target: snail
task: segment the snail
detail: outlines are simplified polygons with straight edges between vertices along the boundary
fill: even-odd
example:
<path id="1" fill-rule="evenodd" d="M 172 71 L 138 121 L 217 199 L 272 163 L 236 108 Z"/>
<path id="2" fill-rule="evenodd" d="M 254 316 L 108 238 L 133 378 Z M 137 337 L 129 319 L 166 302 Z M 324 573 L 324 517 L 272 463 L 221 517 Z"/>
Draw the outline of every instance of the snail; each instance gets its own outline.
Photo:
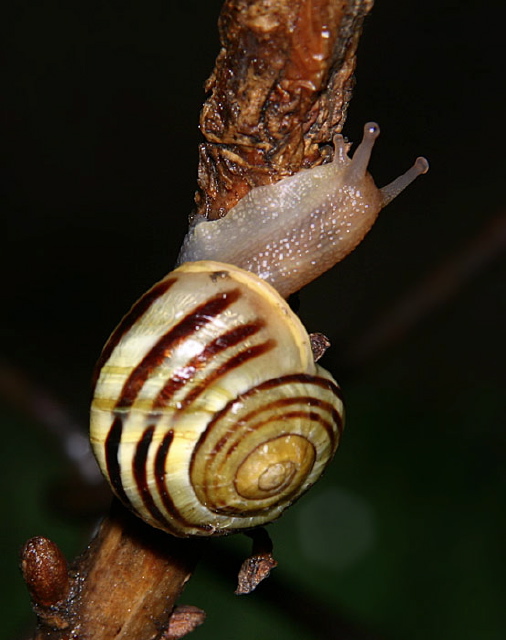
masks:
<path id="1" fill-rule="evenodd" d="M 100 356 L 91 410 L 90 440 L 100 467 L 119 500 L 148 523 L 179 537 L 222 535 L 259 526 L 275 520 L 319 478 L 336 451 L 343 428 L 343 406 L 340 389 L 330 373 L 315 362 L 309 335 L 284 298 L 334 265 L 362 240 L 382 207 L 428 167 L 427 160 L 419 157 L 411 169 L 384 189 L 377 189 L 366 167 L 379 127 L 370 123 L 364 127 L 364 138 L 350 161 L 342 135 L 336 136 L 333 162 L 289 176 L 274 185 L 253 188 L 223 219 L 194 224 L 186 237 L 176 268 L 141 297 L 114 331 Z"/>
<path id="2" fill-rule="evenodd" d="M 216 535 L 269 522 L 318 478 L 326 461 L 336 450 L 342 425 L 342 405 L 339 389 L 329 373 L 314 363 L 308 335 L 301 323 L 278 293 L 267 282 L 235 266 L 209 261 L 183 264 L 158 283 L 133 307 L 107 345 L 92 407 L 92 441 L 97 458 L 119 499 L 149 523 L 177 535 Z"/>
<path id="3" fill-rule="evenodd" d="M 334 137 L 334 154 L 332 162 L 309 169 L 305 169 L 274 184 L 254 188 L 233 207 L 225 217 L 214 221 L 200 220 L 193 224 L 184 241 L 178 262 L 210 259 L 234 264 L 258 275 L 272 284 L 283 297 L 287 297 L 315 279 L 349 254 L 362 240 L 374 223 L 380 210 L 390 202 L 419 175 L 428 172 L 428 161 L 420 156 L 407 172 L 382 189 L 377 188 L 367 169 L 373 146 L 380 132 L 377 123 L 366 123 L 363 139 L 351 159 L 347 156 L 347 146 L 341 134 Z"/>

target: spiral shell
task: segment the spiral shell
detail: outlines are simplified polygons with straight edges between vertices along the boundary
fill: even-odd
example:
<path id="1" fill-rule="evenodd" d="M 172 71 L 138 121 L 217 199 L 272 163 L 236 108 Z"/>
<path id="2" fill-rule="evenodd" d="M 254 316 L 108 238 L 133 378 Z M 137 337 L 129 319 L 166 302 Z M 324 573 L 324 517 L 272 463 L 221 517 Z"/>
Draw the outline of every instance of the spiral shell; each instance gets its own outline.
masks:
<path id="1" fill-rule="evenodd" d="M 284 300 L 269 284 L 243 269 L 218 262 L 204 261 L 184 264 L 155 285 L 133 307 L 109 339 L 100 358 L 91 412 L 90 436 L 95 455 L 115 494 L 124 504 L 150 524 L 178 536 L 223 534 L 260 525 L 275 519 L 318 479 L 337 447 L 342 427 L 343 410 L 339 388 L 329 373 L 315 364 L 306 330 Z"/>

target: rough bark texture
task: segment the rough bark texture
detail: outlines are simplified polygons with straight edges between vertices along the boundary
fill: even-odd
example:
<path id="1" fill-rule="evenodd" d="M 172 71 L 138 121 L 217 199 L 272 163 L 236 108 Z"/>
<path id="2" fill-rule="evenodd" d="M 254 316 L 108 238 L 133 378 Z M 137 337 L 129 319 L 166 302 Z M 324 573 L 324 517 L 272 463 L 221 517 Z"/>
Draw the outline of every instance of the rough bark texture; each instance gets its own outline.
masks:
<path id="1" fill-rule="evenodd" d="M 103 640 L 158 639 L 169 627 L 169 620 L 176 601 L 192 572 L 206 541 L 180 540 L 146 525 L 128 512 L 119 503 L 114 502 L 109 515 L 102 524 L 97 534 L 86 551 L 67 572 L 65 561 L 55 544 L 43 538 L 34 538 L 27 543 L 22 552 L 21 566 L 38 617 L 39 627 L 35 636 L 36 640 L 76 638 Z"/>
<path id="2" fill-rule="evenodd" d="M 320 146 L 331 141 L 333 134 L 340 131 L 344 122 L 353 84 L 356 51 L 363 19 L 372 6 L 372 0 L 267 0 L 261 1 L 235 0 L 225 4 L 219 24 L 222 47 L 214 70 L 206 85 L 210 95 L 201 112 L 201 130 L 207 141 L 200 146 L 199 189 L 196 196 L 197 213 L 211 219 L 222 217 L 254 186 L 272 183 L 305 167 L 320 164 L 328 152 Z"/>
<path id="3" fill-rule="evenodd" d="M 325 145 L 342 126 L 351 90 L 356 48 L 363 19 L 372 6 L 371 0 L 229 0 L 224 6 L 220 20 L 220 33 L 223 46 L 207 86 L 210 96 L 202 111 L 201 126 L 206 142 L 201 146 L 198 183 L 197 213 L 212 218 L 222 216 L 253 186 L 273 182 L 304 167 L 321 163 L 326 154 Z M 202 619 L 194 612 L 184 612 L 168 625 L 175 604 L 199 557 L 202 544 L 189 540 L 178 540 L 144 525 L 116 503 L 87 551 L 75 563 L 68 574 L 65 561 L 55 544 L 43 538 L 32 539 L 25 547 L 22 556 L 22 567 L 38 620 L 36 638 L 48 640 L 79 638 L 90 640 L 147 640 L 180 636 L 179 628 L 189 630 Z M 260 573 L 268 573 L 262 560 Z M 255 582 L 245 575 L 246 584 Z"/>
<path id="4" fill-rule="evenodd" d="M 202 548 L 203 541 L 182 540 L 176 539 L 145 524 L 116 504 L 109 518 L 105 520 L 98 534 L 77 566 L 76 580 L 83 583 L 79 593 L 79 610 L 80 630 L 84 638 L 99 638 L 103 640 L 129 640 L 133 638 L 155 638 L 168 627 L 170 616 L 180 592 L 191 575 Z"/>

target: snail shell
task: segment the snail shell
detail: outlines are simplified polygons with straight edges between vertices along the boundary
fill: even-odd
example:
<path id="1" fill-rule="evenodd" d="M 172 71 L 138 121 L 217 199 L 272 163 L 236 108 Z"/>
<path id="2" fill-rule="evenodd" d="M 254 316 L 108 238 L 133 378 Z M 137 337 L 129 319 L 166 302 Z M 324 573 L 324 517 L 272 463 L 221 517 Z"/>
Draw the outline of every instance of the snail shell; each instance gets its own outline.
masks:
<path id="1" fill-rule="evenodd" d="M 95 455 L 115 494 L 124 504 L 150 524 L 177 536 L 225 534 L 273 521 L 318 479 L 337 448 L 343 423 L 343 408 L 339 387 L 328 372 L 314 362 L 308 334 L 285 300 L 266 281 L 238 267 L 214 261 L 185 263 L 152 287 L 133 307 L 109 339 L 100 358 L 92 406 L 90 436 Z"/>

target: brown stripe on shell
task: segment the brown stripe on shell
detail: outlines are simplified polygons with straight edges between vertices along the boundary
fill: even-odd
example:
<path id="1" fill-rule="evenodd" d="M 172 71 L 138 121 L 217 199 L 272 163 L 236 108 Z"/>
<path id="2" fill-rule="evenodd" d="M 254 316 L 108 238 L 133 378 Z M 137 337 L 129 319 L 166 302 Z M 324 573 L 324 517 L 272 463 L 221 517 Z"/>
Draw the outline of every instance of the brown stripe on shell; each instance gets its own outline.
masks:
<path id="1" fill-rule="evenodd" d="M 137 444 L 134 456 L 132 462 L 132 470 L 134 479 L 140 496 L 147 511 L 155 521 L 166 530 L 171 527 L 164 514 L 160 511 L 153 498 L 147 482 L 147 459 L 156 426 L 151 424 L 145 430 Z"/>
<path id="2" fill-rule="evenodd" d="M 307 374 L 299 373 L 301 374 L 291 374 L 283 377 L 282 380 L 289 383 L 294 382 L 307 383 L 315 385 L 333 392 L 342 402 L 343 399 L 340 387 L 334 382 L 325 378 L 314 376 Z M 276 382 L 279 378 L 277 379 L 269 380 L 260 385 L 262 389 L 266 389 L 277 386 Z"/>
<path id="3" fill-rule="evenodd" d="M 341 414 L 337 411 L 332 403 L 310 396 L 295 396 L 294 400 L 301 403 L 305 403 L 312 407 L 318 407 L 323 411 L 331 415 L 332 421 L 336 426 L 340 437 L 343 429 L 343 420 Z M 282 407 L 292 405 L 291 398 L 282 398 L 267 406 L 269 407 L 282 409 Z M 328 435 L 334 447 L 336 438 L 334 431 L 331 427 Z M 253 418 L 255 413 L 261 413 L 264 409 L 263 407 L 251 412 Z"/>
<path id="4" fill-rule="evenodd" d="M 134 511 L 133 507 L 125 492 L 122 481 L 120 465 L 118 455 L 123 429 L 123 417 L 120 415 L 116 415 L 104 443 L 105 453 L 105 457 L 107 473 L 114 491 L 120 500 L 128 507 Z"/>
<path id="5" fill-rule="evenodd" d="M 194 378 L 196 372 L 209 365 L 214 357 L 224 351 L 236 345 L 257 333 L 265 326 L 265 321 L 259 319 L 254 322 L 242 325 L 234 328 L 220 335 L 206 346 L 201 353 L 192 358 L 185 366 L 173 372 L 173 373 L 154 401 L 152 409 L 155 411 L 167 406 L 177 391 L 178 391 Z"/>
<path id="6" fill-rule="evenodd" d="M 292 374 L 268 380 L 255 387 L 250 390 L 239 399 L 241 401 L 248 395 L 275 388 L 281 385 L 293 383 L 297 383 L 313 385 L 326 389 L 332 393 L 342 402 L 342 395 L 341 390 L 335 382 L 324 378 L 307 374 Z M 331 403 L 311 397 L 308 401 L 314 406 L 318 406 L 332 414 L 332 418 L 338 430 L 340 437 L 343 430 L 343 417 L 335 408 Z M 332 438 L 335 445 L 335 437 L 333 434 Z M 279 400 L 282 403 L 284 399 Z"/>
<path id="7" fill-rule="evenodd" d="M 282 409 L 294 404 L 298 404 L 302 405 L 306 404 L 310 407 L 317 407 L 331 414 L 333 420 L 337 417 L 340 421 L 340 417 L 331 404 L 314 398 L 309 396 L 294 396 L 292 397 L 282 398 L 258 408 L 240 417 L 241 423 L 248 424 L 248 431 L 252 431 L 273 420 L 288 419 L 295 416 L 295 412 L 282 413 L 282 416 L 273 416 L 258 422 L 253 427 L 253 419 L 262 413 L 276 409 Z M 318 415 L 319 417 L 317 421 L 321 422 L 327 432 L 332 448 L 336 448 L 336 437 L 331 423 L 327 421 L 323 421 L 323 416 L 312 411 L 310 415 Z M 226 445 L 228 440 L 234 435 L 234 432 L 227 431 L 214 446 L 209 455 L 214 457 Z M 207 431 L 200 435 L 196 448 L 202 445 L 205 439 L 206 432 L 211 433 L 209 427 L 213 428 L 210 422 L 206 430 Z M 214 424 L 215 419 L 211 420 Z M 306 411 L 303 415 L 307 415 Z"/>
<path id="8" fill-rule="evenodd" d="M 289 420 L 296 419 L 306 420 L 320 423 L 329 435 L 332 430 L 331 424 L 316 412 L 312 411 L 297 410 L 283 414 L 283 419 Z M 230 459 L 236 448 L 240 446 L 242 441 L 239 437 L 230 446 L 222 455 L 221 463 L 213 468 L 213 476 L 220 475 L 223 466 L 230 464 Z M 273 418 L 269 418 L 248 426 L 248 431 L 244 434 L 247 438 L 249 430 L 254 431 L 261 429 L 273 421 Z M 283 433 L 281 432 L 276 435 L 276 438 L 269 438 L 261 443 L 262 446 L 281 436 L 300 435 L 304 438 L 315 448 L 308 436 L 291 432 Z M 210 467 L 214 461 L 213 456 L 224 447 L 221 447 L 209 453 L 206 462 L 206 468 Z M 299 491 L 300 487 L 295 487 L 288 497 Z M 211 502 L 206 485 L 202 489 L 208 496 L 209 502 Z M 285 501 L 285 495 L 282 500 Z"/>
<path id="9" fill-rule="evenodd" d="M 334 452 L 336 445 L 331 423 L 325 419 L 322 415 L 314 411 L 307 410 L 307 411 L 301 409 L 283 414 L 282 419 L 285 420 L 300 419 L 309 421 L 313 423 L 317 422 L 324 428 L 328 435 L 331 447 L 331 451 Z M 236 448 L 240 446 L 243 440 L 239 438 L 232 442 L 227 450 L 221 453 L 221 461 L 219 465 L 213 467 L 212 476 L 220 475 L 222 472 L 222 467 L 230 464 L 232 456 Z M 220 446 L 216 445 L 210 453 L 206 454 L 206 470 L 204 477 L 210 475 L 209 469 L 214 463 L 216 454 L 220 452 L 234 433 L 228 432 L 220 441 Z M 271 422 L 280 419 L 275 417 L 270 417 L 254 424 L 248 424 L 248 432 L 243 433 L 246 438 L 252 432 L 257 431 L 263 428 Z M 276 436 L 302 435 L 310 444 L 313 444 L 308 436 L 290 431 L 284 433 L 280 432 Z M 212 498 L 209 496 L 207 485 L 201 488 L 207 497 L 207 506 L 210 510 L 215 511 L 211 508 Z M 297 486 L 286 498 L 288 499 L 301 488 Z M 261 443 L 262 445 L 266 444 L 272 440 L 272 438 Z M 192 474 L 193 468 L 193 456 L 190 468 Z M 215 512 L 221 512 L 218 507 Z M 247 515 L 252 515 L 249 511 Z"/>
<path id="10" fill-rule="evenodd" d="M 241 420 L 249 423 L 258 415 L 266 411 L 276 409 L 281 409 L 295 403 L 300 404 L 306 404 L 312 407 L 317 407 L 331 415 L 333 423 L 336 424 L 339 434 L 342 435 L 343 422 L 342 417 L 331 403 L 311 396 L 304 396 L 301 395 L 281 398 L 257 408 L 244 415 Z M 331 426 L 328 435 L 334 446 L 335 444 L 335 433 Z"/>
<path id="11" fill-rule="evenodd" d="M 240 290 L 236 288 L 219 294 L 210 299 L 196 308 L 162 336 L 130 374 L 124 385 L 115 409 L 126 409 L 131 407 L 144 384 L 154 370 L 169 356 L 171 351 L 179 344 L 208 323 L 239 299 L 241 295 Z"/>
<path id="12" fill-rule="evenodd" d="M 315 385 L 328 390 L 334 394 L 341 402 L 343 401 L 341 390 L 338 385 L 334 382 L 325 378 L 302 373 L 300 374 L 290 374 L 270 379 L 246 391 L 240 398 L 232 400 L 216 415 L 213 421 L 220 415 L 224 414 L 231 409 L 233 404 L 237 402 L 242 402 L 250 396 L 263 391 L 272 389 L 285 384 L 296 383 Z M 341 418 L 338 423 L 342 423 Z"/>
<path id="13" fill-rule="evenodd" d="M 301 491 L 301 484 L 297 484 L 290 492 L 281 495 L 278 501 L 267 507 L 262 507 L 255 509 L 251 508 L 247 510 L 247 515 L 250 517 L 260 514 L 266 510 L 272 509 L 275 506 L 279 506 L 280 504 L 291 503 L 294 501 L 294 497 Z M 232 505 L 223 505 L 226 509 L 227 514 L 231 515 L 236 514 L 236 517 L 242 515 L 245 507 L 241 506 L 235 507 Z M 277 435 L 275 438 L 271 438 L 262 443 L 262 446 L 267 445 L 271 442 L 277 439 Z M 208 504 L 208 508 L 212 511 L 218 513 L 222 512 L 222 507 L 218 506 L 214 511 Z M 314 466 L 314 461 L 316 461 L 316 455 L 315 459 L 304 480 L 309 476 Z M 314 454 L 316 453 L 314 446 L 308 439 L 308 444 L 312 447 Z M 236 480 L 234 477 L 234 487 L 237 492 L 236 484 Z M 310 487 L 308 486 L 304 492 L 306 492 Z"/>
<path id="14" fill-rule="evenodd" d="M 113 332 L 104 347 L 95 367 L 92 378 L 92 388 L 94 389 L 101 370 L 104 365 L 109 359 L 112 353 L 122 338 L 141 317 L 147 312 L 154 302 L 165 294 L 177 280 L 177 278 L 167 278 L 156 284 L 149 290 L 135 303 L 127 314 L 123 318 Z"/>
<path id="15" fill-rule="evenodd" d="M 210 531 L 214 528 L 210 525 L 192 523 L 185 519 L 175 505 L 167 489 L 167 485 L 165 481 L 166 471 L 166 460 L 174 438 L 174 430 L 170 429 L 164 436 L 160 444 L 155 457 L 155 464 L 154 473 L 158 492 L 168 516 L 178 523 L 181 528 L 195 528 L 204 531 Z M 177 535 L 181 535 L 181 531 L 172 525 L 168 519 L 168 529 Z"/>
<path id="16" fill-rule="evenodd" d="M 200 436 L 194 448 L 192 456 L 192 464 L 197 451 L 201 447 L 216 423 L 220 421 L 238 403 L 242 404 L 247 398 L 263 391 L 294 382 L 313 384 L 328 389 L 341 399 L 340 390 L 336 384 L 326 379 L 305 374 L 293 374 L 272 379 L 262 383 L 250 389 L 239 397 L 231 400 L 219 411 L 215 413 L 212 419 Z M 257 408 L 242 417 L 241 421 L 248 421 L 256 415 L 269 409 L 274 406 L 278 407 L 287 406 L 296 402 L 306 402 L 312 406 L 317 406 L 331 414 L 340 436 L 343 428 L 343 421 L 341 415 L 332 404 L 310 396 L 295 396 L 279 399 L 267 405 Z M 330 437 L 334 448 L 337 440 L 332 429 Z"/>
<path id="17" fill-rule="evenodd" d="M 272 422 L 283 420 L 289 420 L 298 418 L 320 423 L 326 431 L 333 449 L 336 441 L 332 436 L 332 424 L 317 412 L 302 410 L 290 411 L 280 416 L 273 416 L 257 422 L 253 424 L 248 423 L 248 431 L 243 434 L 246 436 L 252 432 L 257 431 Z M 212 451 L 207 454 L 209 458 L 208 465 L 212 458 L 223 449 L 227 442 L 234 434 L 233 432 L 228 432 L 213 449 Z M 236 439 L 230 446 L 224 454 L 225 457 L 230 456 L 241 443 L 241 439 Z M 289 435 L 300 435 L 309 441 L 308 436 L 291 431 L 283 432 L 279 431 L 278 436 Z M 243 422 L 243 417 L 240 422 Z"/>
<path id="18" fill-rule="evenodd" d="M 229 359 L 213 371 L 196 385 L 192 389 L 182 400 L 178 407 L 178 411 L 183 411 L 203 393 L 217 380 L 247 362 L 261 356 L 275 348 L 278 343 L 273 339 L 269 339 L 264 342 L 246 349 L 237 354 Z"/>

